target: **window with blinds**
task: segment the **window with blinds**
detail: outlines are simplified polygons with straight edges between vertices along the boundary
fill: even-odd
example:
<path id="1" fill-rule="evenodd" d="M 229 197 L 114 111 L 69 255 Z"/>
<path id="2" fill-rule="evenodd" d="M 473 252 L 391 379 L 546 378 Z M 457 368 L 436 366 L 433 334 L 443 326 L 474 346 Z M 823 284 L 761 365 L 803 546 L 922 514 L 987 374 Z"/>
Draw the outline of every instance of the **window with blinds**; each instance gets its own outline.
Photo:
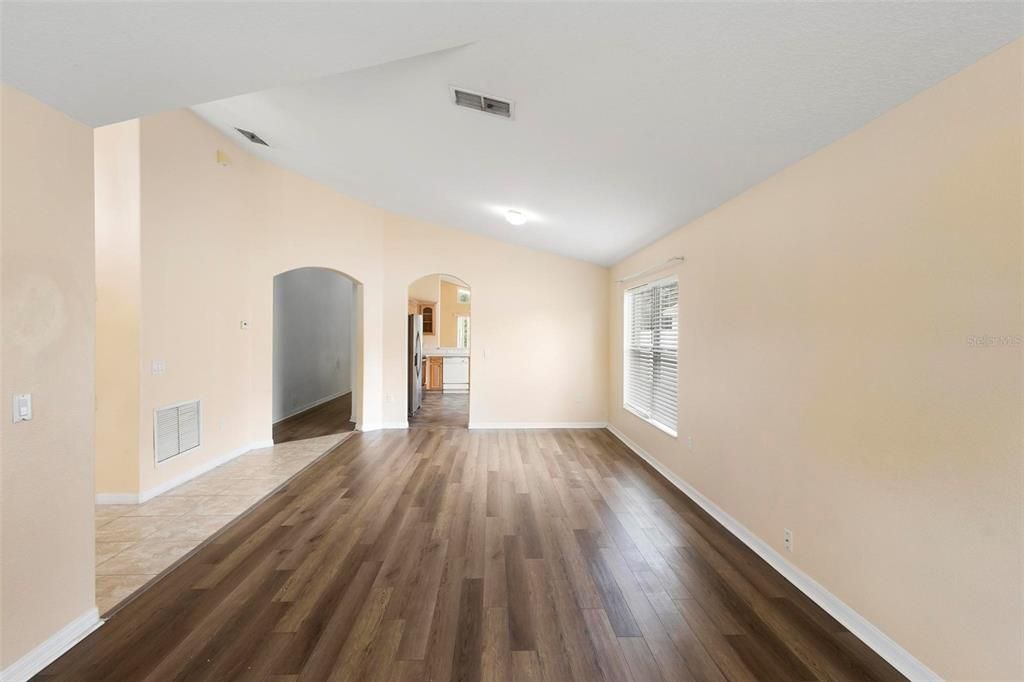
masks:
<path id="1" fill-rule="evenodd" d="M 678 280 L 672 277 L 625 291 L 624 310 L 624 407 L 673 436 L 677 435 L 678 375 Z"/>

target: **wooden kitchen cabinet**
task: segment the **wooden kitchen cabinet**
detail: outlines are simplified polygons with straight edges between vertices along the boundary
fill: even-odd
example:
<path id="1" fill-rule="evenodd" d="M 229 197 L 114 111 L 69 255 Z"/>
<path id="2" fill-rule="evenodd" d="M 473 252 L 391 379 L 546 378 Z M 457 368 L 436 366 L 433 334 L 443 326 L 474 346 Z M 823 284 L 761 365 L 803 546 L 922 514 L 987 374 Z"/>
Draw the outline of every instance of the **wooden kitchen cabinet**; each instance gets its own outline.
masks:
<path id="1" fill-rule="evenodd" d="M 435 302 L 412 298 L 408 298 L 408 302 L 409 314 L 418 314 L 422 316 L 422 334 L 426 336 L 434 336 L 437 323 L 437 308 Z"/>
<path id="2" fill-rule="evenodd" d="M 434 331 L 435 319 L 435 305 L 420 305 L 420 314 L 422 315 L 423 325 L 422 333 L 426 336 L 432 336 L 436 333 Z"/>
<path id="3" fill-rule="evenodd" d="M 441 391 L 443 388 L 443 357 L 428 357 L 426 360 L 426 370 L 424 373 L 424 385 L 426 390 L 431 391 Z"/>

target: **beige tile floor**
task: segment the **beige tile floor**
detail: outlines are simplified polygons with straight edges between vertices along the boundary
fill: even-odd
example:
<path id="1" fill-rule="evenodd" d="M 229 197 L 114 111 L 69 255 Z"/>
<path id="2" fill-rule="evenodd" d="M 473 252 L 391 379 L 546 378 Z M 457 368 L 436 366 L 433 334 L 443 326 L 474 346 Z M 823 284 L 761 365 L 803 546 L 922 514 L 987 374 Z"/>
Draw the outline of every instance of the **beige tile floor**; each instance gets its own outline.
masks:
<path id="1" fill-rule="evenodd" d="M 95 513 L 96 525 L 96 599 L 100 614 L 105 613 L 269 493 L 352 434 L 351 432 L 286 443 L 249 452 L 180 486 L 139 505 L 97 505 Z"/>

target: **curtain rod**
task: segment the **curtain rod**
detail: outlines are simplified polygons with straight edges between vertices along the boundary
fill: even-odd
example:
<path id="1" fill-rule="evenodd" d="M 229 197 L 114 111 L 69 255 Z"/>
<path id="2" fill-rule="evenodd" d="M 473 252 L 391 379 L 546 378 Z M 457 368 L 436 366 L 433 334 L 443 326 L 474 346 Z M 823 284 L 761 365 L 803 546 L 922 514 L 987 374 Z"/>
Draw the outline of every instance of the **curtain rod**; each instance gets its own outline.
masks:
<path id="1" fill-rule="evenodd" d="M 684 258 L 681 256 L 677 256 L 668 259 L 664 262 L 660 264 L 617 280 L 618 283 L 623 283 L 660 270 L 676 262 L 683 262 Z"/>

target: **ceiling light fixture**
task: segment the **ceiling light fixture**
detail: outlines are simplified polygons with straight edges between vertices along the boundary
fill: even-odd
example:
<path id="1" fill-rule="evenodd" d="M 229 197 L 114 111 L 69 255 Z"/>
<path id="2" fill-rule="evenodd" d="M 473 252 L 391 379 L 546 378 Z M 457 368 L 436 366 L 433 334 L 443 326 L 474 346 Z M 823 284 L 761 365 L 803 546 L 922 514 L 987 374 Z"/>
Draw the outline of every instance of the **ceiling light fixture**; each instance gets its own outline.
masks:
<path id="1" fill-rule="evenodd" d="M 505 218 L 511 225 L 518 226 L 525 224 L 527 220 L 526 216 L 518 210 L 510 209 L 505 212 Z"/>

